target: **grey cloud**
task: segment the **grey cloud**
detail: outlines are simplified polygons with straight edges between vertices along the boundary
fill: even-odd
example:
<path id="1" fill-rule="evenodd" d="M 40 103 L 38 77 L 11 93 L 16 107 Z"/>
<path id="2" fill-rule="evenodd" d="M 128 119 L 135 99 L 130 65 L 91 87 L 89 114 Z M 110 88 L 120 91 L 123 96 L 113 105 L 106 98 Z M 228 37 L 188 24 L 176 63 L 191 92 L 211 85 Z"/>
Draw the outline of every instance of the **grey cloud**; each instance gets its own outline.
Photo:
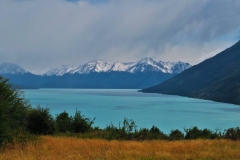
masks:
<path id="1" fill-rule="evenodd" d="M 230 2 L 225 0 L 185 0 L 181 1 L 171 0 L 120 0 L 109 0 L 99 5 L 92 1 L 82 0 L 78 2 L 71 3 L 64 0 L 26 0 L 22 1 L 12 0 L 0 0 L 0 62 L 12 62 L 21 65 L 27 69 L 34 72 L 43 72 L 50 68 L 65 64 L 81 64 L 90 60 L 99 59 L 103 59 L 111 61 L 134 61 L 144 57 L 151 57 L 157 60 L 172 61 L 186 61 L 192 64 L 195 64 L 217 53 L 223 49 L 230 46 L 240 38 L 240 0 L 230 0 Z"/>

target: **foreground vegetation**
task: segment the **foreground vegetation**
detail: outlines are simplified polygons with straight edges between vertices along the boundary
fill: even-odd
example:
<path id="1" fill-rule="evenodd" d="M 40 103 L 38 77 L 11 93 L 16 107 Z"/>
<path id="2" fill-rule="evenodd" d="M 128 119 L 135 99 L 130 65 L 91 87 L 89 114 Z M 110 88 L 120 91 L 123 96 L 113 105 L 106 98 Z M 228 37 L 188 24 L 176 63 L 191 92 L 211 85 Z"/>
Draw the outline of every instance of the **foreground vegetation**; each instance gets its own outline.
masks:
<path id="1" fill-rule="evenodd" d="M 157 140 L 151 141 L 118 141 L 114 140 L 110 141 L 104 140 L 80 139 L 67 137 L 63 137 L 43 136 L 40 141 L 34 143 L 30 142 L 23 146 L 20 144 L 11 145 L 9 149 L 6 146 L 4 152 L 0 153 L 0 160 L 30 160 L 36 159 L 53 160 L 57 159 L 102 160 L 114 160 L 112 159 L 121 160 L 194 160 L 233 160 L 240 159 L 240 141 L 222 140 L 192 140 L 170 141 L 161 141 Z"/>

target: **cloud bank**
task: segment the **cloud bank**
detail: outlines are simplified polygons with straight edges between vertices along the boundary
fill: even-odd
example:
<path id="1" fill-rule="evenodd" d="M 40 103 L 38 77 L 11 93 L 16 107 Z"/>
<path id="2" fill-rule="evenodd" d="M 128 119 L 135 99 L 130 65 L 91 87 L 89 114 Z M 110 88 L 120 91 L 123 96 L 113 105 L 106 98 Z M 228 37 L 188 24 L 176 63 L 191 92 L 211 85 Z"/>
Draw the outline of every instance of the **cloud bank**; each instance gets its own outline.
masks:
<path id="1" fill-rule="evenodd" d="M 144 57 L 151 57 L 157 60 L 168 61 L 182 61 L 196 64 L 228 47 L 240 39 L 240 0 L 200 0 L 132 0 L 102 0 L 97 1 L 79 0 L 0 0 L 0 62 L 10 62 L 18 64 L 35 73 L 42 73 L 53 67 L 56 67 L 63 64 L 69 64 L 78 65 L 91 60 L 100 59 L 112 61 L 135 61 Z"/>

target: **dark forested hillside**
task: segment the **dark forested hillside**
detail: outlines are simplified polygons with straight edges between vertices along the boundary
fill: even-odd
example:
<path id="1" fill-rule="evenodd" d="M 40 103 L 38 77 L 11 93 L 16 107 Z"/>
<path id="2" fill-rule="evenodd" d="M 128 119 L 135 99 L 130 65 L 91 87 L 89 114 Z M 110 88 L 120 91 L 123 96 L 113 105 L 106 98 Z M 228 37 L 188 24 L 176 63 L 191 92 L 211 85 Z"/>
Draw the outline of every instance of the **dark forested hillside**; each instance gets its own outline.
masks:
<path id="1" fill-rule="evenodd" d="M 178 95 L 211 100 L 222 102 L 237 104 L 240 104 L 240 41 L 239 41 L 231 47 L 221 52 L 215 56 L 211 58 L 206 60 L 201 63 L 190 68 L 184 71 L 178 75 L 158 85 L 148 88 L 142 90 L 142 92 L 151 93 L 157 93 Z"/>

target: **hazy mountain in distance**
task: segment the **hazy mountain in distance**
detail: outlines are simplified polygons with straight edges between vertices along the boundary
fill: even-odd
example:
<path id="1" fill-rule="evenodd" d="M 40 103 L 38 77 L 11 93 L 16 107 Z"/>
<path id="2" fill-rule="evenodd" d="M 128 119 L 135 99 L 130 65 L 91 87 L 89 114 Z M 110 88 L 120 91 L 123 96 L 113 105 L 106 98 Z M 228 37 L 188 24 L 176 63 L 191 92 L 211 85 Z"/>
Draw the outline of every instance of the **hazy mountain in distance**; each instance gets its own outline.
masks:
<path id="1" fill-rule="evenodd" d="M 163 81 L 172 77 L 186 69 L 192 66 L 188 63 L 180 62 L 169 62 L 155 61 L 151 58 L 144 58 L 136 62 L 128 62 L 124 63 L 118 62 L 111 62 L 100 60 L 91 61 L 82 65 L 77 66 L 69 65 L 63 65 L 60 67 L 50 70 L 44 74 L 40 75 L 36 75 L 26 71 L 21 67 L 13 64 L 11 65 L 16 67 L 13 71 L 13 67 L 2 67 L 3 72 L 0 74 L 3 76 L 10 79 L 11 82 L 23 88 L 134 88 L 138 89 L 149 86 L 157 84 Z"/>
<path id="2" fill-rule="evenodd" d="M 64 65 L 58 68 L 52 69 L 45 73 L 44 75 L 51 76 L 61 76 L 65 74 L 76 74 L 74 73 L 83 74 L 87 74 L 95 72 L 99 73 L 102 72 L 124 72 L 133 73 L 154 72 L 158 72 L 174 74 L 179 73 L 191 67 L 191 65 L 187 63 L 181 62 L 164 62 L 160 61 L 158 62 L 154 60 L 151 58 L 144 58 L 136 62 L 128 62 L 124 63 L 118 62 L 112 62 L 100 60 L 91 61 L 83 65 L 76 66 L 68 65 Z"/>

